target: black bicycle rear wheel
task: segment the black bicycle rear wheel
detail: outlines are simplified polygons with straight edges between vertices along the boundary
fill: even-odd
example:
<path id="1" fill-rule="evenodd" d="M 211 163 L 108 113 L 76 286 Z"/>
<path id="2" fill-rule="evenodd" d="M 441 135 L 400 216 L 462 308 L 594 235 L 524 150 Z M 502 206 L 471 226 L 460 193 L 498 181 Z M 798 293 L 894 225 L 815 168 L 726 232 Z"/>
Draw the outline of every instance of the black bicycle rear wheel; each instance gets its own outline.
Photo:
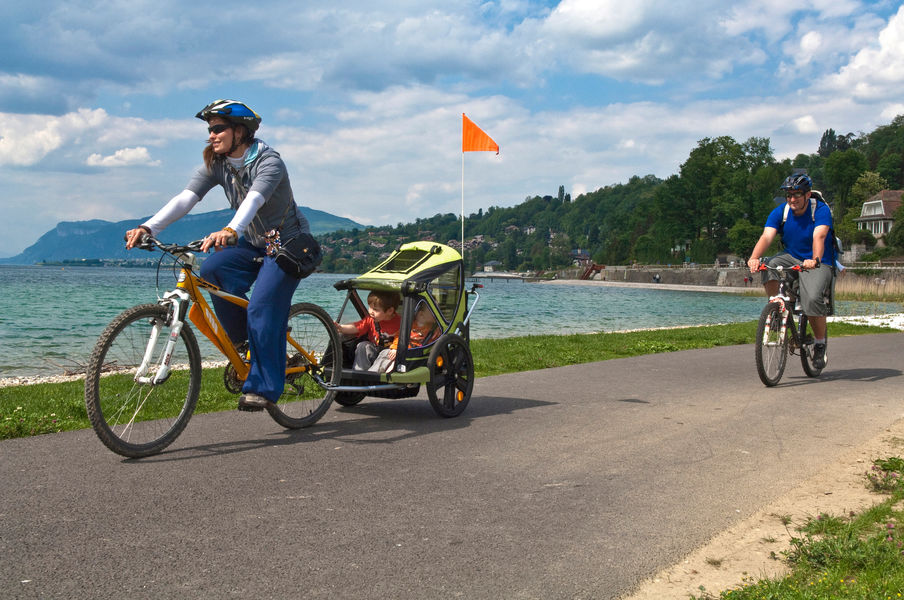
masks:
<path id="1" fill-rule="evenodd" d="M 777 385 L 783 374 L 786 364 L 788 352 L 788 329 L 784 326 L 781 305 L 776 302 L 770 302 L 763 308 L 758 324 L 755 345 L 755 358 L 758 374 L 762 382 L 767 386 L 771 387 Z"/>
<path id="2" fill-rule="evenodd" d="M 99 439 L 112 451 L 123 456 L 137 458 L 159 453 L 176 439 L 188 423 L 196 405 L 201 383 L 201 356 L 196 339 L 188 325 L 184 324 L 175 342 L 173 353 L 168 362 L 164 358 L 164 350 L 170 338 L 168 307 L 155 304 L 145 304 L 128 309 L 114 319 L 99 337 L 86 369 L 85 400 L 88 417 Z M 157 373 L 168 368 L 168 374 L 162 377 Z"/>
<path id="3" fill-rule="evenodd" d="M 818 367 L 813 363 L 814 339 L 813 331 L 806 315 L 801 315 L 799 331 L 801 336 L 802 344 L 801 342 L 800 355 L 803 369 L 807 376 L 813 378 L 818 377 L 821 373 L 824 367 Z"/>
<path id="4" fill-rule="evenodd" d="M 287 376 L 284 392 L 277 403 L 268 403 L 267 411 L 275 421 L 286 428 L 295 429 L 311 426 L 324 415 L 332 401 L 336 392 L 323 386 L 338 385 L 341 378 L 341 343 L 331 317 L 319 306 L 308 303 L 297 303 L 290 308 L 289 321 L 289 342 L 287 346 L 287 366 L 306 366 L 307 370 Z M 303 349 L 304 353 L 292 345 L 293 341 Z"/>

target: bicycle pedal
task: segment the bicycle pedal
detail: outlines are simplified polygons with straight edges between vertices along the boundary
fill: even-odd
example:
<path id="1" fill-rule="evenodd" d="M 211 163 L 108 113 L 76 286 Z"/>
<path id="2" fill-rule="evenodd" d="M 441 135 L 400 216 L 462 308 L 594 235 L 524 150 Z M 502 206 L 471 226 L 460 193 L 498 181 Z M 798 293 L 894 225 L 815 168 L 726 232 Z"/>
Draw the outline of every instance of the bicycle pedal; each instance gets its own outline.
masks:
<path id="1" fill-rule="evenodd" d="M 238 404 L 238 410 L 244 412 L 259 412 L 264 410 L 264 408 L 259 406 L 250 406 L 242 404 Z"/>

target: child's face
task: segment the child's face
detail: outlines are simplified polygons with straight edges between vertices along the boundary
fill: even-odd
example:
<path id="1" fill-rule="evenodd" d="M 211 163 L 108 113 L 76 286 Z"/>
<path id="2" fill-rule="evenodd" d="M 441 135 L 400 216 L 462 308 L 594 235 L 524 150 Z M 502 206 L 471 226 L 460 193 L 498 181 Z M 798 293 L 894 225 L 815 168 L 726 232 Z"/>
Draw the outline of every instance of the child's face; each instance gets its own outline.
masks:
<path id="1" fill-rule="evenodd" d="M 394 307 L 384 308 L 381 307 L 378 302 L 369 302 L 369 314 L 375 322 L 382 322 L 391 319 L 395 316 L 396 312 Z"/>
<path id="2" fill-rule="evenodd" d="M 417 326 L 422 328 L 428 326 L 434 322 L 434 318 L 431 312 L 427 309 L 419 309 L 415 315 L 415 323 Z"/>

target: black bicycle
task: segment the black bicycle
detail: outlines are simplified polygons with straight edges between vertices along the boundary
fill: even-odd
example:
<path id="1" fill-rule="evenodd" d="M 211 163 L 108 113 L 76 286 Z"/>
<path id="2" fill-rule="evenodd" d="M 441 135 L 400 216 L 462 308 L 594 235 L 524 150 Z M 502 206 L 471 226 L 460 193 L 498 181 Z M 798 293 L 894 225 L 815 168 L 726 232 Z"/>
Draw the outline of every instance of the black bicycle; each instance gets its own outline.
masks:
<path id="1" fill-rule="evenodd" d="M 781 266 L 773 267 L 761 263 L 760 271 L 771 270 L 779 273 L 779 290 L 775 296 L 770 297 L 759 318 L 755 347 L 755 357 L 758 374 L 764 384 L 771 387 L 777 385 L 783 375 L 789 354 L 799 354 L 804 371 L 808 377 L 818 377 L 824 368 L 814 365 L 814 335 L 807 316 L 802 311 L 799 300 L 799 278 L 800 266 L 785 268 Z"/>

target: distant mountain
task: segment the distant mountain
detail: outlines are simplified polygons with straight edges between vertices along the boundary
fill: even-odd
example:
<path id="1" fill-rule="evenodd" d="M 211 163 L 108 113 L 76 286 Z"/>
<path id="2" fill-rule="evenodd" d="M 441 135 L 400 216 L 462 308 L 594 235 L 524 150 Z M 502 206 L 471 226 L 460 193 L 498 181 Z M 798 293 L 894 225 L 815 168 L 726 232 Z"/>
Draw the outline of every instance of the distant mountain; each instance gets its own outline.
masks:
<path id="1" fill-rule="evenodd" d="M 39 262 L 53 262 L 83 259 L 130 259 L 143 258 L 125 250 L 123 239 L 125 231 L 147 221 L 147 217 L 117 222 L 98 220 L 71 222 L 61 222 L 53 229 L 41 236 L 37 242 L 16 256 L 0 259 L 0 264 L 33 264 Z M 202 238 L 211 232 L 219 229 L 231 219 L 234 213 L 230 208 L 218 211 L 187 215 L 167 228 L 160 236 L 164 242 L 186 242 Z M 314 236 L 338 230 L 364 229 L 363 225 L 348 219 L 306 207 L 299 207 L 308 220 Z"/>

